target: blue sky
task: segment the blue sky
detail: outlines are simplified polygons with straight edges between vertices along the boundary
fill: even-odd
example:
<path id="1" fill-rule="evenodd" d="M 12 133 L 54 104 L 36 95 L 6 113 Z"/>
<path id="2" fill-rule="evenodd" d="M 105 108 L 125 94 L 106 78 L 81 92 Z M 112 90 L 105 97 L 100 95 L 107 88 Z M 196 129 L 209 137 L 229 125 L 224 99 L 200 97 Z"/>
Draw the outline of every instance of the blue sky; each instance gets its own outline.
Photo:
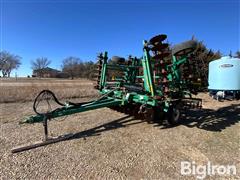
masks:
<path id="1" fill-rule="evenodd" d="M 95 60 L 97 52 L 108 51 L 110 57 L 114 55 L 125 56 L 131 55 L 141 56 L 142 52 L 142 40 L 151 38 L 152 36 L 163 33 L 168 35 L 168 41 L 173 44 L 181 42 L 190 39 L 194 34 L 197 39 L 204 41 L 208 48 L 215 50 L 219 50 L 224 54 L 229 54 L 230 50 L 234 52 L 238 50 L 240 41 L 239 36 L 239 16 L 240 6 L 238 0 L 187 0 L 183 1 L 171 0 L 157 1 L 145 0 L 141 1 L 133 0 L 114 1 L 108 0 L 91 1 L 83 0 L 54 0 L 0 0 L 1 18 L 1 50 L 6 50 L 22 57 L 22 64 L 17 71 L 18 76 L 31 75 L 31 61 L 38 57 L 48 57 L 52 62 L 50 67 L 60 69 L 62 60 L 66 57 L 71 56 L 75 56 L 79 57 L 83 60 Z"/>

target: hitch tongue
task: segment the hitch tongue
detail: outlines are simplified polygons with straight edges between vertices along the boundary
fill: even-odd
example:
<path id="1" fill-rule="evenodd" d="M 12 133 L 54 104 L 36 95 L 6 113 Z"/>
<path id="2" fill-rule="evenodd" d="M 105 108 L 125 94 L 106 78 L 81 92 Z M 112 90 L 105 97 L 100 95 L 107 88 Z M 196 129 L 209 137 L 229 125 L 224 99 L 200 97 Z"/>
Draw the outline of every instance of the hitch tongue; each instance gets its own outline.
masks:
<path id="1" fill-rule="evenodd" d="M 32 149 L 43 146 L 50 144 L 56 143 L 62 141 L 72 138 L 74 135 L 72 133 L 56 137 L 49 137 L 48 134 L 48 122 L 46 121 L 50 120 L 50 116 L 46 114 L 45 114 L 43 118 L 43 120 L 44 136 L 43 141 L 36 142 L 33 144 L 24 146 L 20 146 L 16 147 L 11 150 L 12 153 L 16 153 Z M 24 123 L 23 121 L 22 123 Z"/>

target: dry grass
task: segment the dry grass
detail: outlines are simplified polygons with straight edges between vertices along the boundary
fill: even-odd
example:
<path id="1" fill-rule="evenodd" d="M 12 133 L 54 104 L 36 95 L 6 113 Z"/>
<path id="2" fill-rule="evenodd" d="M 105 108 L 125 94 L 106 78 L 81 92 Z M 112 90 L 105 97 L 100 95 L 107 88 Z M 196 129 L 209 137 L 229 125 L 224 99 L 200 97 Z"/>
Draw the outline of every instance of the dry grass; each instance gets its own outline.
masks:
<path id="1" fill-rule="evenodd" d="M 47 89 L 53 91 L 59 99 L 65 99 L 89 97 L 93 97 L 97 95 L 97 92 L 93 87 L 94 82 L 84 79 L 71 80 L 65 79 L 29 79 L 23 78 L 18 80 L 14 79 L 1 79 L 0 82 L 0 103 L 19 102 L 33 101 L 39 92 L 45 89 Z"/>

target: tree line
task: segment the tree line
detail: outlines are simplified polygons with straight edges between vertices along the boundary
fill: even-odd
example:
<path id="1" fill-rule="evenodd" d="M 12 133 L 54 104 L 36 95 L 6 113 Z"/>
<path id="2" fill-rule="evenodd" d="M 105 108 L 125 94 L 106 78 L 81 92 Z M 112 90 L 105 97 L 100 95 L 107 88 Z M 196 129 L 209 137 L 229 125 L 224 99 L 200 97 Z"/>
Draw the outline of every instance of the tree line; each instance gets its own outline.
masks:
<path id="1" fill-rule="evenodd" d="M 83 62 L 80 58 L 72 56 L 70 56 L 62 60 L 61 68 L 63 73 L 67 74 L 66 75 L 72 79 L 77 78 L 85 78 L 92 79 L 94 75 L 94 71 L 96 68 L 96 64 L 92 61 L 85 61 Z M 35 59 L 37 60 L 31 61 L 32 69 L 33 71 L 36 70 L 38 71 L 39 77 L 43 77 L 44 73 L 46 72 L 46 68 L 51 64 L 51 60 L 45 57 L 43 57 L 39 58 Z"/>
<path id="2" fill-rule="evenodd" d="M 83 62 L 80 58 L 72 56 L 70 56 L 62 60 L 61 70 L 68 75 L 71 79 L 80 77 L 83 78 L 87 78 L 92 79 L 94 74 L 93 73 L 94 69 L 96 68 L 96 64 L 92 61 L 85 61 Z M 23 59 L 19 56 L 6 51 L 0 51 L 0 71 L 2 75 L 2 77 L 10 77 L 13 70 L 19 68 L 21 64 L 21 59 Z M 31 62 L 31 68 L 33 71 L 37 70 L 39 74 L 39 77 L 43 77 L 44 72 L 45 74 L 45 69 L 51 64 L 51 60 L 45 57 L 40 57 L 33 60 Z"/>
<path id="3" fill-rule="evenodd" d="M 78 57 L 70 56 L 62 60 L 61 71 L 64 73 L 68 74 L 68 75 L 71 79 L 76 78 L 87 78 L 92 79 L 94 76 L 94 70 L 96 69 L 97 65 L 92 61 L 83 61 Z M 198 43 L 197 48 L 194 55 L 195 61 L 202 62 L 207 66 L 207 67 L 200 66 L 202 67 L 198 69 L 199 76 L 202 76 L 203 80 L 207 78 L 208 71 L 208 63 L 213 60 L 221 58 L 222 55 L 220 51 L 213 52 L 215 51 L 212 50 L 207 48 L 205 44 L 201 41 L 199 41 L 195 38 L 193 37 L 192 39 L 197 41 Z M 17 69 L 20 67 L 22 58 L 20 56 L 10 53 L 6 51 L 0 51 L 0 73 L 1 71 L 3 77 L 10 77 L 12 70 Z M 37 69 L 41 78 L 44 74 L 44 70 L 51 64 L 51 60 L 45 57 L 41 57 L 39 58 L 35 58 L 37 59 L 31 61 L 31 67 L 33 71 Z M 240 58 L 240 51 L 238 51 L 232 56 Z M 229 55 L 231 55 L 232 57 L 231 51 Z"/>

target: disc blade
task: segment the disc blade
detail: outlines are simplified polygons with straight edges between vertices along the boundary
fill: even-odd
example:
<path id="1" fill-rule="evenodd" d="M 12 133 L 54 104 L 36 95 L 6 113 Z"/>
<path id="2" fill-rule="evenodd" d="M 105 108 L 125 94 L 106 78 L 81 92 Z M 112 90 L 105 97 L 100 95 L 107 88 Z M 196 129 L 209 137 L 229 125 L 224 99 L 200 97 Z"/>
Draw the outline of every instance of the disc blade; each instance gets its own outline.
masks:
<path id="1" fill-rule="evenodd" d="M 160 51 L 166 48 L 168 48 L 169 44 L 165 43 L 160 43 L 155 45 L 150 49 L 153 51 Z"/>
<path id="2" fill-rule="evenodd" d="M 171 53 L 168 52 L 164 53 L 158 54 L 152 57 L 154 59 L 163 59 L 165 57 L 169 56 L 170 54 Z"/>
<path id="3" fill-rule="evenodd" d="M 149 42 L 154 45 L 154 44 L 164 41 L 167 37 L 167 35 L 163 34 L 161 34 L 156 36 L 152 38 L 151 38 Z"/>

